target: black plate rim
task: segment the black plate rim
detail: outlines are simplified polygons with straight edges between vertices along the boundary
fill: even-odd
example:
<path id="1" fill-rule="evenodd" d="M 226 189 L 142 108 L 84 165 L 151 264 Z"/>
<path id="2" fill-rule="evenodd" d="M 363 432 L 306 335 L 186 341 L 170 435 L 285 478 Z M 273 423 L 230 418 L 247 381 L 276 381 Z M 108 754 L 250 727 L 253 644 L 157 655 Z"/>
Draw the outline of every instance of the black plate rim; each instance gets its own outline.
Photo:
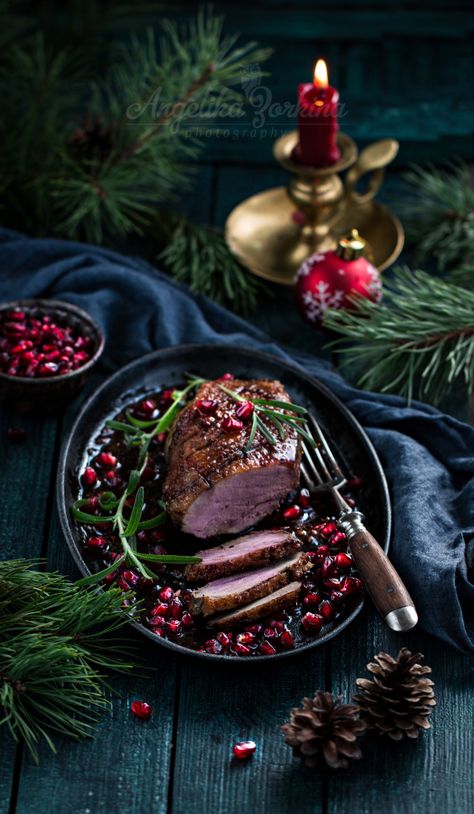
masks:
<path id="1" fill-rule="evenodd" d="M 298 365 L 290 363 L 272 354 L 247 346 L 236 347 L 225 343 L 213 344 L 189 344 L 177 345 L 152 352 L 136 359 L 119 369 L 99 386 L 85 402 L 65 438 L 60 451 L 56 495 L 60 525 L 71 555 L 81 574 L 87 576 L 91 573 L 85 564 L 75 538 L 75 530 L 66 501 L 66 475 L 70 448 L 79 426 L 89 410 L 117 380 L 126 375 L 136 367 L 150 363 L 156 363 L 181 353 L 195 353 L 204 354 L 220 350 L 248 354 L 263 361 L 278 365 L 306 382 L 321 393 L 349 423 L 364 447 L 378 478 L 378 484 L 384 499 L 383 513 L 386 529 L 385 540 L 381 544 L 386 554 L 390 545 L 392 522 L 392 512 L 388 484 L 377 452 L 362 426 L 349 409 L 329 388 Z M 323 637 L 309 642 L 293 650 L 279 652 L 271 656 L 253 656 L 250 660 L 196 651 L 155 635 L 141 623 L 130 619 L 129 625 L 160 647 L 166 648 L 176 655 L 221 665 L 238 664 L 254 665 L 301 656 L 326 643 L 346 629 L 359 614 L 365 603 L 364 596 L 346 618 Z"/>

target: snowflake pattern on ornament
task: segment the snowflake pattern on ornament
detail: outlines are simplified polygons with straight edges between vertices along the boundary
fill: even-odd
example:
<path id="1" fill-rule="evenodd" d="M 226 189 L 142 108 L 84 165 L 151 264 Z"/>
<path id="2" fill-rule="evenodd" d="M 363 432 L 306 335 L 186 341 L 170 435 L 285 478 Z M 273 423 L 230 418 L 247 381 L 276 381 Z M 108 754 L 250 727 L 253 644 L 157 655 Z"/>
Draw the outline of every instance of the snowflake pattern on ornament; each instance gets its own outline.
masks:
<path id="1" fill-rule="evenodd" d="M 375 302 L 379 302 L 382 298 L 382 286 L 379 274 L 375 268 L 369 264 L 368 269 L 370 280 L 367 285 L 367 289 L 368 293 L 372 296 Z"/>
<path id="2" fill-rule="evenodd" d="M 311 256 L 302 264 L 297 273 L 295 278 L 295 282 L 301 278 L 307 276 L 312 270 L 313 264 L 321 262 L 325 259 L 325 253 L 316 253 Z"/>
<path id="3" fill-rule="evenodd" d="M 328 283 L 324 281 L 320 281 L 314 291 L 305 291 L 302 298 L 305 306 L 305 312 L 308 318 L 312 322 L 321 322 L 325 312 L 328 308 L 337 308 L 341 306 L 344 298 L 344 292 L 341 290 L 336 290 L 332 292 Z"/>

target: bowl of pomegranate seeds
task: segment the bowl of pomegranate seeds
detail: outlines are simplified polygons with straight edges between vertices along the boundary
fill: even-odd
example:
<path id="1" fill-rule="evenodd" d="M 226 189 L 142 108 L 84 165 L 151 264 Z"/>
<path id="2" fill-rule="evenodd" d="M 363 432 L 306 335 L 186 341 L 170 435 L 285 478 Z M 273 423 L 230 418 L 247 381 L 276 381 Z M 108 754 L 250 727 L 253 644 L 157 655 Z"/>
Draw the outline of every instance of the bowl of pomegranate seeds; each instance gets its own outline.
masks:
<path id="1" fill-rule="evenodd" d="M 101 329 L 88 313 L 73 305 L 61 301 L 42 299 L 31 299 L 12 302 L 0 305 L 0 399 L 12 400 L 17 407 L 24 410 L 45 406 L 52 408 L 59 406 L 74 396 L 83 385 L 87 375 L 97 362 L 103 351 L 105 339 Z"/>

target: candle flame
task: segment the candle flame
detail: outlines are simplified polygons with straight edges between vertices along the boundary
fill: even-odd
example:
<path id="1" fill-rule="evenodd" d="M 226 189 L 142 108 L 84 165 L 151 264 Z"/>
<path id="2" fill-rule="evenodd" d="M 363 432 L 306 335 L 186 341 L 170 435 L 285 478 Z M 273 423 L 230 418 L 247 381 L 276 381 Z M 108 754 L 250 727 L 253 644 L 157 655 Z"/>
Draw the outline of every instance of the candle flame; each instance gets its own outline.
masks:
<path id="1" fill-rule="evenodd" d="M 323 88 L 328 88 L 328 73 L 326 63 L 323 59 L 318 59 L 315 66 L 314 73 L 313 83 L 316 87 Z"/>

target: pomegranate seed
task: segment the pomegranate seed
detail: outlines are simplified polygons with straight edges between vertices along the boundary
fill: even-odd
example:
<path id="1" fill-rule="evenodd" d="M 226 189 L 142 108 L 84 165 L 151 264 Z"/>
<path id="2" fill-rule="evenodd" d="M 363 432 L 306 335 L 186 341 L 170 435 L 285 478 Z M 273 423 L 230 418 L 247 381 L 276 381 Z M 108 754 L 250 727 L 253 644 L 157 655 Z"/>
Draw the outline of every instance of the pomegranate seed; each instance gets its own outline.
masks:
<path id="1" fill-rule="evenodd" d="M 336 575 L 337 569 L 335 565 L 332 557 L 326 557 L 323 562 L 321 569 L 321 574 L 323 578 L 331 577 Z"/>
<path id="2" fill-rule="evenodd" d="M 161 400 L 166 403 L 169 402 L 173 401 L 173 399 L 174 389 L 164 389 L 160 395 Z"/>
<path id="3" fill-rule="evenodd" d="M 277 632 L 274 628 L 270 627 L 266 627 L 263 633 L 263 635 L 265 639 L 269 639 L 276 638 L 277 636 Z"/>
<path id="4" fill-rule="evenodd" d="M 345 595 L 350 595 L 358 592 L 362 589 L 363 585 L 362 581 L 358 578 L 349 576 L 344 579 L 340 588 L 341 593 Z"/>
<path id="5" fill-rule="evenodd" d="M 147 702 L 136 700 L 131 703 L 131 710 L 135 716 L 142 720 L 148 720 L 152 714 L 153 710 L 152 706 L 147 703 Z"/>
<path id="6" fill-rule="evenodd" d="M 208 653 L 218 655 L 222 653 L 222 646 L 217 639 L 212 639 L 205 642 L 205 651 Z"/>
<path id="7" fill-rule="evenodd" d="M 191 614 L 187 612 L 186 612 L 182 615 L 181 622 L 181 623 L 184 628 L 188 628 L 192 626 L 193 624 L 193 618 Z"/>
<path id="8" fill-rule="evenodd" d="M 206 399 L 202 400 L 201 399 L 196 401 L 195 406 L 199 412 L 207 415 L 211 415 L 215 413 L 218 405 L 218 402 L 215 400 Z"/>
<path id="9" fill-rule="evenodd" d="M 165 586 L 167 587 L 162 588 L 159 593 L 159 599 L 163 602 L 168 602 L 174 597 L 174 593 L 173 589 L 169 586 Z"/>
<path id="10" fill-rule="evenodd" d="M 327 621 L 331 620 L 334 616 L 334 609 L 331 603 L 327 600 L 323 600 L 319 608 L 319 612 L 323 618 L 323 619 Z"/>
<path id="11" fill-rule="evenodd" d="M 355 476 L 347 483 L 347 487 L 352 490 L 353 489 L 357 489 L 361 488 L 363 484 L 363 480 L 360 476 Z"/>
<path id="12" fill-rule="evenodd" d="M 286 649 L 290 649 L 294 647 L 295 643 L 293 634 L 288 630 L 284 630 L 281 635 L 280 640 L 281 646 Z"/>
<path id="13" fill-rule="evenodd" d="M 123 577 L 130 587 L 133 587 L 137 585 L 139 581 L 139 574 L 130 569 L 123 571 Z"/>
<path id="14" fill-rule="evenodd" d="M 324 579 L 323 582 L 324 587 L 330 590 L 339 590 L 341 587 L 341 582 L 339 579 L 332 577 L 333 578 Z"/>
<path id="15" fill-rule="evenodd" d="M 20 321 L 24 320 L 26 316 L 26 312 L 18 310 L 11 310 L 6 313 L 7 320 L 8 319 L 14 321 Z"/>
<path id="16" fill-rule="evenodd" d="M 337 604 L 344 600 L 344 596 L 340 591 L 336 590 L 335 590 L 330 592 L 329 599 L 335 604 Z"/>
<path id="17" fill-rule="evenodd" d="M 349 568 L 352 564 L 352 558 L 347 554 L 343 552 L 340 552 L 335 555 L 334 561 L 337 567 L 344 569 Z"/>
<path id="18" fill-rule="evenodd" d="M 229 635 L 227 633 L 223 632 L 219 632 L 216 637 L 219 643 L 224 647 L 228 647 L 231 643 L 231 639 Z"/>
<path id="19" fill-rule="evenodd" d="M 248 759 L 250 757 L 255 753 L 256 749 L 256 742 L 249 740 L 239 742 L 234 745 L 232 750 L 235 757 L 240 760 Z"/>
<path id="20" fill-rule="evenodd" d="M 97 496 L 93 496 L 88 499 L 86 506 L 87 512 L 91 514 L 98 512 L 100 510 L 99 497 Z"/>
<path id="21" fill-rule="evenodd" d="M 320 604 L 321 599 L 321 595 L 315 592 L 310 592 L 305 596 L 303 600 L 303 604 L 310 607 L 314 607 Z"/>
<path id="22" fill-rule="evenodd" d="M 323 624 L 323 616 L 309 612 L 302 617 L 301 622 L 303 626 L 306 630 L 311 632 L 320 630 Z"/>
<path id="23" fill-rule="evenodd" d="M 139 404 L 139 408 L 142 413 L 150 417 L 153 415 L 156 409 L 156 403 L 151 399 L 146 399 Z"/>
<path id="24" fill-rule="evenodd" d="M 337 531 L 337 525 L 335 521 L 330 521 L 326 523 L 320 528 L 320 530 L 321 534 L 326 537 L 330 537 L 333 533 Z"/>
<path id="25" fill-rule="evenodd" d="M 95 484 L 97 480 L 97 474 L 92 467 L 87 467 L 82 476 L 82 480 L 83 484 L 87 486 L 91 486 Z"/>
<path id="26" fill-rule="evenodd" d="M 119 483 L 119 478 L 115 470 L 110 470 L 105 473 L 105 478 L 110 486 L 114 487 L 115 486 Z M 133 501 L 131 501 L 126 504 L 130 506 L 133 505 Z"/>
<path id="27" fill-rule="evenodd" d="M 236 653 L 240 656 L 245 656 L 243 657 L 250 655 L 252 651 L 249 647 L 244 644 L 241 644 L 237 643 L 233 645 L 235 653 Z"/>
<path id="28" fill-rule="evenodd" d="M 332 536 L 330 540 L 330 546 L 340 546 L 347 543 L 347 536 L 344 532 L 340 531 L 336 531 Z"/>
<path id="29" fill-rule="evenodd" d="M 283 518 L 286 520 L 293 520 L 298 518 L 301 513 L 301 508 L 296 504 L 286 509 L 283 513 Z"/>
<path id="30" fill-rule="evenodd" d="M 125 592 L 130 590 L 130 586 L 126 581 L 123 576 L 124 575 L 120 575 L 116 581 L 116 584 L 119 589 Z"/>
<path id="31" fill-rule="evenodd" d="M 150 626 L 154 628 L 158 627 L 159 628 L 164 628 L 165 625 L 167 620 L 163 616 L 156 614 L 158 615 L 153 615 L 149 618 L 148 622 Z"/>
<path id="32" fill-rule="evenodd" d="M 309 490 L 304 488 L 300 490 L 299 496 L 298 500 L 301 507 L 306 508 L 310 506 L 310 494 Z"/>
<path id="33" fill-rule="evenodd" d="M 40 377 L 47 377 L 56 375 L 58 372 L 58 365 L 52 362 L 46 362 L 38 367 L 38 372 Z"/>
<path id="34" fill-rule="evenodd" d="M 180 633 L 181 631 L 181 623 L 180 621 L 175 619 L 170 619 L 166 624 L 166 629 L 168 633 L 172 635 L 176 635 Z"/>
<path id="35" fill-rule="evenodd" d="M 25 430 L 21 428 L 15 427 L 9 427 L 7 431 L 7 435 L 9 440 L 14 442 L 19 443 L 23 442 L 26 438 L 27 434 Z"/>
<path id="36" fill-rule="evenodd" d="M 99 536 L 93 536 L 88 538 L 86 543 L 87 547 L 93 550 L 104 550 L 107 546 L 107 541 L 105 537 Z"/>
<path id="37" fill-rule="evenodd" d="M 234 379 L 234 375 L 232 373 L 226 372 L 228 373 L 224 373 L 221 377 L 219 377 L 218 381 L 230 381 Z"/>
<path id="38" fill-rule="evenodd" d="M 97 463 L 102 466 L 106 468 L 112 468 L 116 466 L 117 462 L 117 458 L 113 454 L 105 452 L 103 452 L 98 455 L 97 459 Z"/>
<path id="39" fill-rule="evenodd" d="M 246 645 L 253 644 L 255 641 L 255 635 L 249 632 L 245 632 L 243 633 L 239 633 L 236 638 L 237 643 L 240 644 Z"/>
<path id="40" fill-rule="evenodd" d="M 158 615 L 164 617 L 168 616 L 169 610 L 169 605 L 165 602 L 161 602 L 153 607 L 150 614 L 153 617 Z"/>
<path id="41" fill-rule="evenodd" d="M 170 601 L 169 607 L 171 616 L 175 619 L 178 619 L 181 615 L 183 611 L 183 602 L 178 598 L 176 597 Z"/>
<path id="42" fill-rule="evenodd" d="M 240 403 L 240 404 L 236 411 L 236 415 L 238 419 L 245 421 L 249 419 L 252 415 L 254 411 L 254 406 L 252 402 L 248 401 Z"/>
<path id="43" fill-rule="evenodd" d="M 322 562 L 325 558 L 325 557 L 329 555 L 330 551 L 330 549 L 328 545 L 319 545 L 316 550 L 315 552 L 315 556 L 318 562 Z"/>
<path id="44" fill-rule="evenodd" d="M 258 648 L 258 652 L 263 655 L 273 655 L 277 652 L 276 650 L 271 643 L 267 641 L 263 641 L 259 646 Z"/>
<path id="45" fill-rule="evenodd" d="M 241 430 L 243 427 L 243 422 L 231 416 L 229 416 L 223 419 L 222 426 L 225 431 L 231 430 Z"/>
<path id="46" fill-rule="evenodd" d="M 255 635 L 259 635 L 262 632 L 263 626 L 259 624 L 255 624 L 253 625 L 249 625 L 245 627 L 245 631 L 251 633 Z"/>

